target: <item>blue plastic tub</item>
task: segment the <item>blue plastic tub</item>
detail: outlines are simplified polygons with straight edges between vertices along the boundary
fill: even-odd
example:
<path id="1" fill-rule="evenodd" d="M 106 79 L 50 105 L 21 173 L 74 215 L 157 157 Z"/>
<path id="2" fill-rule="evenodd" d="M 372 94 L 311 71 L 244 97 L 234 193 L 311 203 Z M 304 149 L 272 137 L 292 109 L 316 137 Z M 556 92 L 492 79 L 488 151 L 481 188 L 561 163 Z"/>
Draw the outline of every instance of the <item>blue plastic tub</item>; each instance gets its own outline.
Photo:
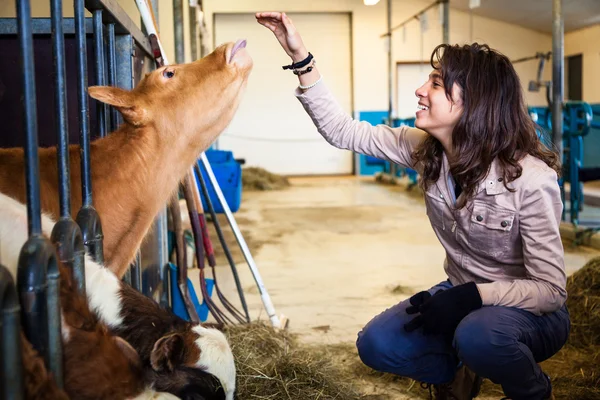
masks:
<path id="1" fill-rule="evenodd" d="M 211 167 L 231 212 L 237 212 L 241 204 L 242 188 L 242 169 L 240 164 L 234 159 L 231 151 L 213 150 L 209 150 L 205 153 L 210 163 Z M 224 213 L 224 211 L 202 163 L 199 161 L 200 168 L 209 193 L 210 200 L 214 208 L 216 213 Z M 206 213 L 208 213 L 208 205 L 203 194 L 201 200 Z"/>

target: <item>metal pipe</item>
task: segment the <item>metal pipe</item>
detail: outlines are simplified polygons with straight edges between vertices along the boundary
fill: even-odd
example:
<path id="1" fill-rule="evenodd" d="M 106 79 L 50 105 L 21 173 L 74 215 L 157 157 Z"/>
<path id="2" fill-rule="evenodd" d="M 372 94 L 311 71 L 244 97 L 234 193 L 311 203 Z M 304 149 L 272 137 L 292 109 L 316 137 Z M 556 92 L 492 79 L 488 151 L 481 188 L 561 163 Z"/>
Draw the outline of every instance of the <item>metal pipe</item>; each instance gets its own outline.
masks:
<path id="1" fill-rule="evenodd" d="M 554 145 L 561 159 L 563 152 L 563 142 L 562 138 L 563 126 L 563 118 L 562 113 L 564 86 L 564 24 L 562 12 L 562 0 L 553 0 L 553 26 L 552 33 L 553 43 L 552 60 L 553 68 L 552 83 L 553 87 L 552 94 L 552 136 Z"/>
<path id="2" fill-rule="evenodd" d="M 76 221 L 81 230 L 85 249 L 96 262 L 103 262 L 103 236 L 100 218 L 93 206 L 91 172 L 90 132 L 89 127 L 89 110 L 87 94 L 87 60 L 84 0 L 74 0 L 74 13 L 77 47 L 78 81 L 77 93 L 79 106 L 80 136 L 80 144 L 82 199 L 82 206 L 76 217 Z"/>
<path id="3" fill-rule="evenodd" d="M 87 60 L 86 37 L 84 10 L 84 0 L 74 0 L 74 15 L 77 49 L 76 53 L 77 63 L 77 90 L 79 117 L 80 144 L 81 150 L 80 154 L 81 160 L 82 194 L 82 206 L 92 206 L 92 191 L 90 165 L 90 146 L 89 123 L 89 107 L 87 93 Z"/>
<path id="4" fill-rule="evenodd" d="M 442 0 L 443 23 L 443 43 L 448 44 L 449 44 L 449 1 L 447 0 Z"/>
<path id="5" fill-rule="evenodd" d="M 195 61 L 198 57 L 198 46 L 197 39 L 198 41 L 197 32 L 197 16 L 196 7 L 190 5 L 189 10 L 189 17 L 190 31 L 191 53 L 192 61 Z"/>
<path id="6" fill-rule="evenodd" d="M 3 374 L 0 377 L 1 388 L 0 391 L 0 398 L 5 399 L 9 399 L 20 400 L 24 399 L 23 369 L 21 343 L 20 307 L 17 293 L 12 275 L 4 266 L 0 265 L 0 308 L 1 312 L 0 321 L 0 352 L 2 356 L 0 372 Z"/>
<path id="7" fill-rule="evenodd" d="M 65 53 L 63 30 L 62 22 L 63 16 L 61 0 L 51 0 L 51 27 L 53 47 L 53 56 L 55 72 L 55 95 L 57 139 L 58 143 L 57 152 L 57 164 L 59 183 L 59 194 L 60 218 L 53 228 L 51 236 L 51 241 L 56 247 L 59 259 L 67 266 L 73 269 L 73 277 L 80 292 L 85 295 L 85 275 L 83 238 L 79 227 L 71 217 L 70 190 L 69 136 L 68 131 L 66 84 Z"/>
<path id="8" fill-rule="evenodd" d="M 183 0 L 173 0 L 173 8 L 174 26 L 175 34 L 174 38 L 175 46 L 175 53 L 176 63 L 180 64 L 185 62 L 184 34 Z"/>
<path id="9" fill-rule="evenodd" d="M 24 311 L 22 316 L 23 330 L 33 346 L 44 358 L 46 363 L 53 375 L 58 387 L 63 388 L 63 361 L 61 327 L 61 313 L 59 293 L 60 276 L 54 247 L 50 241 L 43 236 L 36 234 L 28 238 L 20 253 L 17 274 L 17 281 L 20 298 L 20 303 Z"/>
<path id="10" fill-rule="evenodd" d="M 131 273 L 130 279 L 132 288 L 133 288 L 140 292 L 142 291 L 142 285 L 141 262 L 141 251 L 137 251 L 135 259 L 130 268 L 130 275 Z"/>
<path id="11" fill-rule="evenodd" d="M 393 79 L 392 56 L 392 33 L 391 29 L 392 13 L 392 0 L 387 0 L 387 21 L 388 43 L 388 87 L 389 93 L 388 116 L 388 122 L 392 127 L 393 109 Z"/>
<path id="12" fill-rule="evenodd" d="M 102 9 L 97 9 L 93 11 L 94 41 L 96 72 L 96 85 L 101 86 L 105 85 L 104 46 L 104 33 L 102 18 Z M 107 133 L 106 108 L 105 104 L 99 101 L 96 101 L 97 107 L 97 111 L 98 131 L 100 137 L 105 137 Z"/>
<path id="13" fill-rule="evenodd" d="M 388 27 L 388 32 L 381 35 L 379 36 L 384 38 L 387 34 L 392 32 L 402 27 L 408 23 L 415 19 L 419 20 L 420 15 L 421 15 L 437 5 L 444 0 L 438 0 L 423 9 L 404 21 L 400 24 L 393 27 Z M 388 9 L 392 6 L 388 5 Z"/>
<path id="14" fill-rule="evenodd" d="M 23 98 L 24 110 L 23 114 L 26 139 L 25 148 L 26 193 L 28 222 L 28 235 L 41 234 L 41 228 L 39 178 L 38 141 L 37 137 L 38 133 L 36 99 L 35 75 L 31 19 L 31 10 L 29 0 L 17 0 L 17 11 L 19 40 L 21 51 L 21 63 L 23 70 Z"/>
<path id="15" fill-rule="evenodd" d="M 107 25 L 108 47 L 108 85 L 113 87 L 117 86 L 117 80 L 116 75 L 117 68 L 116 59 L 116 48 L 115 25 L 114 23 L 110 23 Z M 110 130 L 111 132 L 117 129 L 118 125 L 118 119 L 119 117 L 117 109 L 113 106 L 109 106 L 110 124 Z"/>
<path id="16" fill-rule="evenodd" d="M 203 152 L 200 157 L 200 160 L 207 173 L 210 182 L 224 211 L 230 226 L 241 249 L 245 259 L 250 269 L 259 291 L 265 309 L 273 327 L 277 328 L 281 328 L 281 322 L 275 311 L 273 304 L 265 286 L 257 266 L 253 258 L 246 242 L 224 196 L 205 153 Z"/>
<path id="17" fill-rule="evenodd" d="M 391 26 L 392 22 L 392 0 L 387 0 L 387 24 L 388 56 L 387 60 L 388 66 L 388 90 L 389 94 L 388 101 L 388 124 L 391 128 L 393 125 L 393 81 L 392 48 L 392 30 Z M 390 166 L 390 175 L 392 182 L 397 172 L 397 165 L 391 161 Z"/>
<path id="18" fill-rule="evenodd" d="M 250 323 L 250 317 L 249 312 L 236 266 L 222 231 L 208 191 L 207 186 L 198 163 L 194 167 L 197 180 L 200 184 L 201 189 L 215 228 L 218 237 L 230 266 L 234 279 L 242 307 L 244 311 L 246 322 Z M 214 263 L 214 254 L 208 254 L 209 258 L 209 264 Z M 211 255 L 213 260 L 210 259 Z M 206 236 L 208 239 L 208 234 Z"/>
<path id="19" fill-rule="evenodd" d="M 23 83 L 23 93 L 25 137 L 26 191 L 29 238 L 21 250 L 17 272 L 17 279 L 20 302 L 24 309 L 23 318 L 23 330 L 35 349 L 44 357 L 52 372 L 58 386 L 62 387 L 63 383 L 60 305 L 58 301 L 58 270 L 53 246 L 49 240 L 41 235 L 41 221 L 39 171 L 36 96 L 31 11 L 30 0 L 17 0 L 17 16 Z"/>

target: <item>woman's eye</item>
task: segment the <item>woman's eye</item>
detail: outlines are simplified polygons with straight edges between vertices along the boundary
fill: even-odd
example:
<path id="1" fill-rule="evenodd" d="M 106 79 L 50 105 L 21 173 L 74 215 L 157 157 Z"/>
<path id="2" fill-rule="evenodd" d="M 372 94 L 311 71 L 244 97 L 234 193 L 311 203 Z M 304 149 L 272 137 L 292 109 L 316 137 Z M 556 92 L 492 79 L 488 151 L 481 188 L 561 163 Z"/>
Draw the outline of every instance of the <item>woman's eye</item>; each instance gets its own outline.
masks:
<path id="1" fill-rule="evenodd" d="M 434 82 L 433 85 L 434 87 L 441 86 L 441 85 L 436 82 Z"/>
<path id="2" fill-rule="evenodd" d="M 163 76 L 166 78 L 170 79 L 171 78 L 175 75 L 175 72 L 171 70 L 164 70 L 163 72 Z"/>

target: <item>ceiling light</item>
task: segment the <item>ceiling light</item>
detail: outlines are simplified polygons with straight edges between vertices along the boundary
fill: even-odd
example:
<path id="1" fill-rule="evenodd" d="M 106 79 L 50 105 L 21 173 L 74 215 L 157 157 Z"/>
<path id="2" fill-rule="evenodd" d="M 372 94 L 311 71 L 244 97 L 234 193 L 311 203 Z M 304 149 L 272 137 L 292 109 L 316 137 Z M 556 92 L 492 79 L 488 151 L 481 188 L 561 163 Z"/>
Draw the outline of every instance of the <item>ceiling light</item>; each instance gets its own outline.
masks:
<path id="1" fill-rule="evenodd" d="M 364 1 L 364 5 L 369 6 L 375 5 L 380 1 L 378 0 L 362 0 Z"/>

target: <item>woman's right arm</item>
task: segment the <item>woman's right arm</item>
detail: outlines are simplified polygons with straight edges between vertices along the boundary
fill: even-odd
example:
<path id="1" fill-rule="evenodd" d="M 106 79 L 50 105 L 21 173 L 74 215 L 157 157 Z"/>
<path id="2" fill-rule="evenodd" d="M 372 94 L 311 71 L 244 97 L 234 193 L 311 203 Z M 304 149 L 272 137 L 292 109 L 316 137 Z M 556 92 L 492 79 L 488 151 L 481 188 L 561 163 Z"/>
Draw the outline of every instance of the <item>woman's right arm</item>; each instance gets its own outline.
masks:
<path id="1" fill-rule="evenodd" d="M 367 122 L 355 120 L 343 110 L 323 81 L 319 82 L 316 86 L 303 93 L 298 88 L 296 95 L 311 118 L 321 135 L 332 145 L 338 148 L 350 150 L 362 154 L 388 160 L 406 167 L 414 168 L 412 157 L 412 153 L 415 148 L 425 137 L 426 133 L 421 130 L 408 127 L 392 128 L 383 124 L 374 126 Z"/>
<path id="2" fill-rule="evenodd" d="M 295 93 L 321 134 L 329 143 L 336 147 L 384 159 L 408 167 L 414 168 L 411 156 L 413 149 L 425 138 L 426 133 L 418 129 L 405 127 L 397 128 L 391 128 L 386 125 L 380 125 L 374 126 L 367 122 L 360 122 L 353 119 L 344 111 L 323 82 L 317 69 L 314 64 L 312 71 L 298 76 L 300 85 Z M 294 63 L 304 60 L 308 54 L 301 37 L 290 19 L 285 13 L 274 12 L 256 13 L 257 21 L 272 31 L 282 47 Z M 305 90 L 300 87 L 313 86 Z"/>

